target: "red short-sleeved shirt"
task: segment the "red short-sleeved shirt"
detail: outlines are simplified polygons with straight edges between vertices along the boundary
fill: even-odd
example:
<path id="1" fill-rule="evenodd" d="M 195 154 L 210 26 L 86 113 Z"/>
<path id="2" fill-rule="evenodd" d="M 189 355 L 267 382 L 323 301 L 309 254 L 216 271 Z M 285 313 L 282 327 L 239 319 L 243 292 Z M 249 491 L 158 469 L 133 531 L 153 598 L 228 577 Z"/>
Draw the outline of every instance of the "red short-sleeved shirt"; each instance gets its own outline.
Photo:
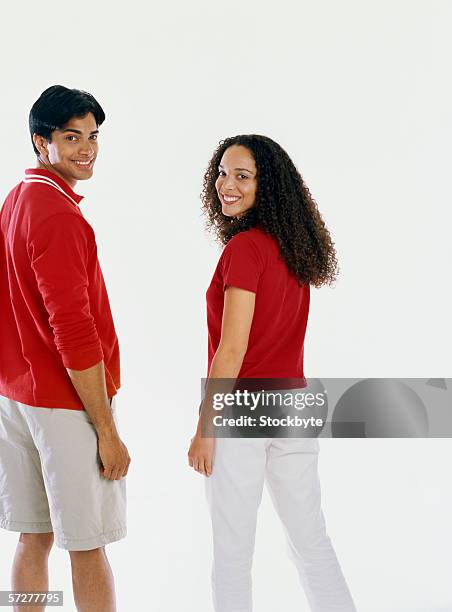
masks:
<path id="1" fill-rule="evenodd" d="M 303 378 L 304 341 L 308 317 L 310 298 L 310 288 L 308 284 L 300 286 L 294 275 L 290 273 L 284 260 L 280 255 L 278 244 L 272 236 L 258 228 L 253 228 L 236 235 L 228 242 L 223 251 L 206 294 L 207 304 L 208 339 L 208 373 L 220 341 L 225 287 L 232 286 L 251 291 L 256 293 L 255 307 L 247 351 L 238 378 Z"/>

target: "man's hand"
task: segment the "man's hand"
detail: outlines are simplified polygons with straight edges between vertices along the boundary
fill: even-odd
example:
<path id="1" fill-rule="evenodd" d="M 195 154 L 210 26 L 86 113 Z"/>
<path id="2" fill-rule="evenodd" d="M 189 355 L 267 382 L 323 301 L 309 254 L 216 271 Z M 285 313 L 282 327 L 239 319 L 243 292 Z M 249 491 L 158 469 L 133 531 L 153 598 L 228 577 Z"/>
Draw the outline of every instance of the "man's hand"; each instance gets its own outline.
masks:
<path id="1" fill-rule="evenodd" d="M 100 471 L 104 477 L 110 480 L 118 480 L 127 475 L 128 470 L 131 460 L 126 447 L 121 440 L 115 425 L 110 403 L 108 399 L 105 383 L 105 370 L 103 360 L 91 367 L 83 370 L 66 369 L 97 434 L 98 438 L 98 452 L 102 466 Z"/>
<path id="2" fill-rule="evenodd" d="M 128 471 L 131 460 L 127 449 L 117 433 L 113 431 L 98 434 L 98 450 L 102 466 L 101 471 L 102 475 L 107 479 L 112 480 L 118 480 L 126 476 Z"/>
<path id="3" fill-rule="evenodd" d="M 188 454 L 189 466 L 192 467 L 200 473 L 208 477 L 212 474 L 213 464 L 213 457 L 215 445 L 215 438 L 204 438 L 198 433 L 192 438 Z"/>

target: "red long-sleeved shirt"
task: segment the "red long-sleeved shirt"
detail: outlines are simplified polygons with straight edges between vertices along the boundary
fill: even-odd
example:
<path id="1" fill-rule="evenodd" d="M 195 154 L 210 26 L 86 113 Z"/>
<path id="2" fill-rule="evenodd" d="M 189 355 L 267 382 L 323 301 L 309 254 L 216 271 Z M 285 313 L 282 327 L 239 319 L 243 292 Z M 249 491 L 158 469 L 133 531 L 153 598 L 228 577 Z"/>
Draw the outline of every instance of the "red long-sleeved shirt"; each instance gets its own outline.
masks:
<path id="1" fill-rule="evenodd" d="M 106 289 L 98 259 L 94 231 L 83 216 L 78 206 L 82 199 L 61 178 L 44 169 L 28 169 L 24 178 L 8 195 L 0 211 L 0 395 L 33 406 L 56 408 L 84 409 L 65 368 L 84 370 L 104 359 L 107 392 L 110 397 L 115 395 L 120 385 L 119 349 Z"/>

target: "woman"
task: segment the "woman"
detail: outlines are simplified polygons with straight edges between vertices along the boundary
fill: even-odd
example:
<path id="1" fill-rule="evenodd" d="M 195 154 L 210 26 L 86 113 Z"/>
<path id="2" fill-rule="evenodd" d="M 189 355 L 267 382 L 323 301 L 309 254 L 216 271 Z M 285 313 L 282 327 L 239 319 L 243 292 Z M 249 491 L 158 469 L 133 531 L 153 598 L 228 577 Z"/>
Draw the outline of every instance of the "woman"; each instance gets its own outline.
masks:
<path id="1" fill-rule="evenodd" d="M 203 205 L 210 226 L 225 246 L 206 295 L 209 339 L 209 379 L 264 378 L 303 378 L 303 347 L 309 308 L 310 285 L 317 287 L 333 282 L 338 274 L 334 246 L 313 198 L 287 153 L 271 139 L 256 135 L 241 135 L 221 141 L 204 176 Z M 214 556 L 212 579 L 215 612 L 251 612 L 251 569 L 258 509 L 265 479 L 277 512 L 286 530 L 290 550 L 313 612 L 355 612 L 355 607 L 328 536 L 321 507 L 317 464 L 319 447 L 317 439 L 275 438 L 203 438 L 201 429 L 202 403 L 197 431 L 189 446 L 189 465 L 206 477 L 207 495 L 213 524 Z"/>

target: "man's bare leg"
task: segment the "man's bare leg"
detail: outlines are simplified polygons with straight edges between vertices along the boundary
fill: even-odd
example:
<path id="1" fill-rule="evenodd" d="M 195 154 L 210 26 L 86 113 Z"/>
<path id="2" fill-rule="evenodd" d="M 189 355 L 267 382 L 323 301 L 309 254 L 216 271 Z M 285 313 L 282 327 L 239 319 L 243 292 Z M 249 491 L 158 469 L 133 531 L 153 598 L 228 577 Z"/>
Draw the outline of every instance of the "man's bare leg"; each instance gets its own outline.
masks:
<path id="1" fill-rule="evenodd" d="M 48 580 L 48 557 L 53 544 L 53 533 L 21 533 L 18 543 L 13 563 L 12 574 L 12 591 L 47 591 L 49 583 Z M 22 606 L 13 608 L 15 612 L 43 612 L 46 607 L 36 606 Z"/>
<path id="2" fill-rule="evenodd" d="M 116 607 L 114 581 L 113 574 L 106 555 L 105 547 L 86 551 L 70 551 L 74 597 L 78 612 L 116 612 Z"/>

